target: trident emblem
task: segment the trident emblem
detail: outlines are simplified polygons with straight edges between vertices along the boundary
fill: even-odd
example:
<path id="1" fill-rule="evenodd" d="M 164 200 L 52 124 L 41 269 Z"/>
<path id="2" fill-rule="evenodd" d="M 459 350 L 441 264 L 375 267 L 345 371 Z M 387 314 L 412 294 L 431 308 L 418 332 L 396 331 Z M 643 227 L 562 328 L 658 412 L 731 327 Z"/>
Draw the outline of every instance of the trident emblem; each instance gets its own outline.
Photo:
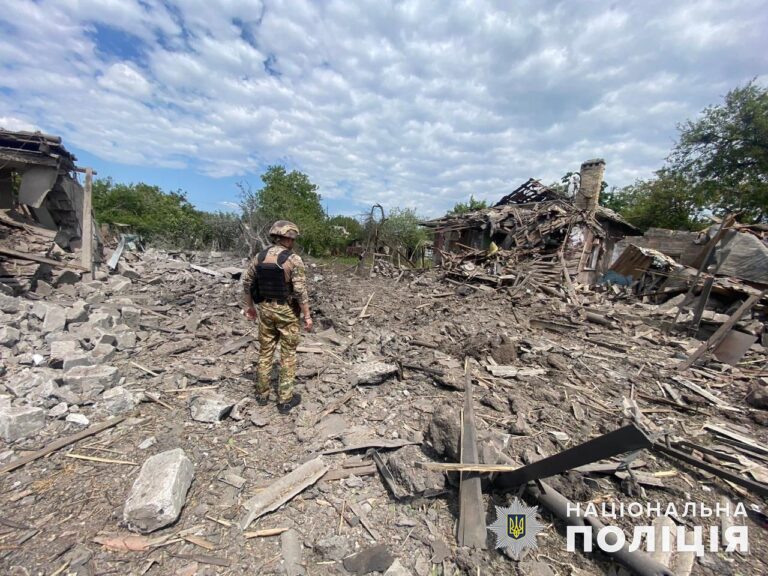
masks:
<path id="1" fill-rule="evenodd" d="M 517 540 L 525 536 L 526 530 L 526 518 L 525 514 L 508 514 L 508 527 L 507 531 L 509 536 L 514 539 Z"/>

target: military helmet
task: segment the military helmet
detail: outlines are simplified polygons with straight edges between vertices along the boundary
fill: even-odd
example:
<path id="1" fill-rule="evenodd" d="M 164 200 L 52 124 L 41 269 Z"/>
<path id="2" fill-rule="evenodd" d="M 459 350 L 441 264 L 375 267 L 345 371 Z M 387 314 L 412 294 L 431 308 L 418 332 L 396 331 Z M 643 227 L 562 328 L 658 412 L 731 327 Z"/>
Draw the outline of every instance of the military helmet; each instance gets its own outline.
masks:
<path id="1" fill-rule="evenodd" d="M 294 223 L 284 220 L 279 220 L 273 224 L 269 231 L 269 235 L 272 237 L 283 237 L 295 239 L 299 236 L 299 229 Z"/>

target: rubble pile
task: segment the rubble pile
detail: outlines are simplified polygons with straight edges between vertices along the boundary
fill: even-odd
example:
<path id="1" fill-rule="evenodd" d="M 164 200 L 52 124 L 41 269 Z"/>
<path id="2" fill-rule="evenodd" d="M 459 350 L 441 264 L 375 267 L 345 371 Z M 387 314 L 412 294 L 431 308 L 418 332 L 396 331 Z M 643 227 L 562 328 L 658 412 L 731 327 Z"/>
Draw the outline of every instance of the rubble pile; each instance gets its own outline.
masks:
<path id="1" fill-rule="evenodd" d="M 766 350 L 756 338 L 734 364 L 719 361 L 708 348 L 683 369 L 704 342 L 663 323 L 673 308 L 612 290 L 587 290 L 577 284 L 571 291 L 563 278 L 563 263 L 532 239 L 525 258 L 511 247 L 449 260 L 447 273 L 469 263 L 498 278 L 515 273 L 514 281 L 490 282 L 476 276 L 447 274 L 443 269 L 405 272 L 390 263 L 391 274 L 362 275 L 322 262 L 308 262 L 315 332 L 301 335 L 298 388 L 304 402 L 287 417 L 253 399 L 257 327 L 241 314 L 239 277 L 244 261 L 221 253 L 124 252 L 114 270 L 100 266 L 94 280 L 52 284 L 49 294 L 35 291 L 0 297 L 0 566 L 4 574 L 24 571 L 67 574 L 611 574 L 617 567 L 610 555 L 567 553 L 563 522 L 540 507 L 543 528 L 537 550 L 517 559 L 495 549 L 491 535 L 477 547 L 458 545 L 460 473 L 438 468 L 466 461 L 467 423 L 472 420 L 478 464 L 521 467 L 560 453 L 632 422 L 656 438 L 686 441 L 691 455 L 760 483 L 768 483 Z M 619 455 L 547 478 L 547 485 L 574 503 L 673 502 L 682 511 L 686 502 L 701 502 L 712 508 L 724 498 L 750 509 L 750 554 L 705 554 L 694 561 L 693 574 L 764 573 L 768 538 L 752 518 L 760 518 L 765 502 L 744 487 L 655 453 L 643 450 L 627 471 Z M 499 488 L 503 475 L 482 474 L 478 491 L 483 522 L 519 492 Z M 635 525 L 651 522 L 629 516 L 611 521 L 630 536 Z M 757 305 L 737 319 L 742 327 L 758 329 Z M 718 518 L 694 518 L 707 530 Z"/>

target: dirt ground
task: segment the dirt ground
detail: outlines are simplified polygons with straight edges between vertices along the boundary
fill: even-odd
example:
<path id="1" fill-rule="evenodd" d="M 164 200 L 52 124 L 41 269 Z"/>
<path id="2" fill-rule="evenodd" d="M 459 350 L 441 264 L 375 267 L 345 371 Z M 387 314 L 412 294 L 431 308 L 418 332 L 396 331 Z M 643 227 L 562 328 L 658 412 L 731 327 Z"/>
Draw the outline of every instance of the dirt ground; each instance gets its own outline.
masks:
<path id="1" fill-rule="evenodd" d="M 348 574 L 342 559 L 375 544 L 384 544 L 411 574 L 613 574 L 619 567 L 605 553 L 567 553 L 564 524 L 542 510 L 538 548 L 516 562 L 497 549 L 489 532 L 487 550 L 457 548 L 458 492 L 450 477 L 413 467 L 413 460 L 446 461 L 429 430 L 435 412 L 445 409 L 459 419 L 465 358 L 473 375 L 478 435 L 517 463 L 530 463 L 618 428 L 634 415 L 654 434 L 664 433 L 707 446 L 718 441 L 703 425 L 723 423 L 766 445 L 766 413 L 743 403 L 751 382 L 765 371 L 765 355 L 751 351 L 737 369 L 715 363 L 684 375 L 738 410 L 723 410 L 679 386 L 689 410 L 651 401 L 662 396 L 661 384 L 673 382 L 673 369 L 699 342 L 663 331 L 655 306 L 630 301 L 610 302 L 602 292 L 582 292 L 585 307 L 607 318 L 609 326 L 588 322 L 580 309 L 540 293 L 518 295 L 449 283 L 437 271 L 417 272 L 382 269 L 372 277 L 333 263 L 311 263 L 308 272 L 316 331 L 302 336 L 297 390 L 304 397 L 300 408 L 283 417 L 273 403 L 263 408 L 252 402 L 256 344 L 226 353 L 227 344 L 256 334 L 256 326 L 241 315 L 239 281 L 167 264 L 183 257 L 151 252 L 131 264 L 140 276 L 116 295 L 105 289 L 56 291 L 46 299 L 69 306 L 85 297 L 91 308 L 133 306 L 142 310 L 135 345 L 116 352 L 107 363 L 118 368 L 128 391 L 143 392 L 144 400 L 120 424 L 0 476 L 0 573 L 16 576 L 38 574 L 225 575 L 286 573 L 280 536 L 245 538 L 237 523 L 246 500 L 291 470 L 324 452 L 349 446 L 360 438 L 410 441 L 412 446 L 379 452 L 413 496 L 396 500 L 378 473 L 317 482 L 274 512 L 257 519 L 247 530 L 290 527 L 299 533 L 306 574 Z M 574 502 L 660 502 L 663 511 L 669 503 L 701 502 L 712 508 L 723 498 L 763 507 L 760 499 L 709 474 L 645 453 L 639 456 L 659 486 L 641 485 L 606 474 L 569 473 L 547 481 Z M 181 447 L 194 465 L 195 475 L 179 521 L 148 536 L 156 542 L 145 551 L 114 550 L 95 541 L 129 533 L 123 521 L 123 506 L 141 465 L 150 455 Z M 692 574 L 768 574 L 768 539 L 764 528 L 748 519 L 750 553 L 707 553 L 695 562 Z M 82 429 L 75 423 L 49 417 L 43 431 L 7 446 L 0 444 L 0 466 Z M 215 425 L 191 419 L 189 404 L 203 386 L 239 403 L 240 421 L 230 416 Z M 25 318 L 27 339 L 3 359 L 6 383 L 28 368 L 24 359 L 36 345 L 46 347 L 39 318 Z M 401 378 L 391 377 L 379 384 L 354 386 L 357 368 L 376 359 L 431 368 L 442 374 L 404 367 Z M 323 456 L 332 471 L 369 460 L 365 449 Z M 494 520 L 494 507 L 512 498 L 485 485 L 483 493 L 488 523 Z M 98 399 L 79 408 L 94 425 L 112 417 Z M 495 377 L 485 368 L 491 363 L 527 368 L 514 377 Z M 214 269 L 241 265 L 240 261 L 196 256 L 193 262 Z M 336 411 L 315 421 L 329 404 L 351 390 L 353 395 Z M 631 536 L 632 525 L 651 523 L 645 518 L 615 520 Z M 689 526 L 719 522 L 716 518 L 677 518 Z M 240 489 L 221 479 L 231 473 L 246 480 Z M 72 454 L 126 462 L 103 462 L 73 458 Z"/>

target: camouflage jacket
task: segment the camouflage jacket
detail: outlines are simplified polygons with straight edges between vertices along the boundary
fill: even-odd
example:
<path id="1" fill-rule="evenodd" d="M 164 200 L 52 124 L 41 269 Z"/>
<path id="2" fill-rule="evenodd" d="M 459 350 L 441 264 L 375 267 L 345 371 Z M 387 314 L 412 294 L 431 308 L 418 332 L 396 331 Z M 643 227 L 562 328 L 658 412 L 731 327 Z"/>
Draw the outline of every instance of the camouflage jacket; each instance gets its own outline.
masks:
<path id="1" fill-rule="evenodd" d="M 289 283 L 292 296 L 291 300 L 299 304 L 309 303 L 309 299 L 307 287 L 305 266 L 300 256 L 294 253 L 287 260 L 285 264 L 286 274 Z M 250 288 L 253 280 L 256 276 L 257 256 L 254 256 L 250 261 L 248 266 L 243 276 L 243 285 L 244 301 L 250 294 Z M 269 255 L 277 255 L 287 249 L 279 245 L 274 245 L 269 248 Z"/>

